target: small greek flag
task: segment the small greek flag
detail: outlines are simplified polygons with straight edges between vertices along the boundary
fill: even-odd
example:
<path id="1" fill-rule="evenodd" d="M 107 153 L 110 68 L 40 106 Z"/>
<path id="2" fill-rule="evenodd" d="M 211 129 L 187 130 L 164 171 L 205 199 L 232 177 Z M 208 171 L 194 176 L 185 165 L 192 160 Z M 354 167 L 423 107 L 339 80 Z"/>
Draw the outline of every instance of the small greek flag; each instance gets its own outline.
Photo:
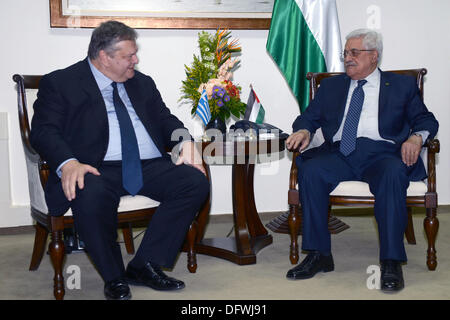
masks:
<path id="1" fill-rule="evenodd" d="M 207 125 L 211 118 L 211 114 L 207 96 L 206 91 L 207 90 L 203 90 L 202 94 L 200 99 L 196 110 L 196 114 L 200 117 L 204 124 Z"/>

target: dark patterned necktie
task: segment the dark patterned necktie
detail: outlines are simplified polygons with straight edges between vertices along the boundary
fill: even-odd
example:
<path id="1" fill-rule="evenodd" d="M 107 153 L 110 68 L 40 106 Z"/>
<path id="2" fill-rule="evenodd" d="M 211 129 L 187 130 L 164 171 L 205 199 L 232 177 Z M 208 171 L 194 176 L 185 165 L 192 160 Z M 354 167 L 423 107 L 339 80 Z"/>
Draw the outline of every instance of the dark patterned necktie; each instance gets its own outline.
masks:
<path id="1" fill-rule="evenodd" d="M 118 94 L 117 83 L 113 82 L 112 84 L 113 90 L 113 101 L 120 129 L 122 156 L 122 178 L 124 187 L 132 196 L 136 195 L 143 185 L 143 176 L 138 144 L 134 128 L 126 107 Z"/>
<path id="2" fill-rule="evenodd" d="M 353 92 L 350 103 L 346 118 L 343 129 L 341 142 L 340 145 L 340 151 L 343 155 L 347 156 L 355 150 L 358 125 L 363 104 L 364 100 L 364 92 L 362 87 L 368 80 L 358 80 L 357 86 Z"/>

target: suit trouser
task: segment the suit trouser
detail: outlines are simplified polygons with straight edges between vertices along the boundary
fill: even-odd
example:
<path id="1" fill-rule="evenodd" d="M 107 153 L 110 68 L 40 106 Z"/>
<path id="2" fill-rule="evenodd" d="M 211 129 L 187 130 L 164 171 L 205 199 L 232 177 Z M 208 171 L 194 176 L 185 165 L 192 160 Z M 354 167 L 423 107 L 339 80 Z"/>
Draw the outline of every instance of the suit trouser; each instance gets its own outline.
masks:
<path id="1" fill-rule="evenodd" d="M 303 218 L 302 249 L 306 251 L 315 250 L 326 253 L 331 252 L 331 239 L 328 227 L 328 217 L 329 195 L 341 181 L 357 180 L 367 182 L 372 193 L 375 197 L 374 212 L 378 227 L 380 246 L 380 260 L 391 259 L 403 261 L 407 260 L 403 239 L 404 234 L 407 223 L 406 192 L 409 185 L 408 173 L 410 169 L 402 162 L 398 148 L 389 142 L 374 141 L 366 138 L 358 138 L 355 151 L 346 157 L 339 152 L 339 142 L 333 144 L 331 148 L 310 159 L 300 156 L 296 159 L 299 170 L 298 175 L 300 198 Z"/>
<path id="2" fill-rule="evenodd" d="M 142 161 L 144 184 L 138 195 L 147 196 L 161 203 L 150 222 L 134 258 L 130 263 L 139 268 L 149 261 L 164 267 L 172 267 L 183 242 L 188 229 L 209 192 L 209 184 L 207 179 L 198 169 L 185 165 L 174 166 L 170 158 L 165 157 Z M 117 210 L 121 196 L 129 194 L 122 187 L 122 170 L 120 161 L 105 162 L 99 167 L 100 177 L 88 173 L 85 177 L 85 185 L 82 190 L 77 189 L 76 197 L 71 204 L 75 222 L 75 227 L 80 237 L 84 241 L 87 251 L 105 282 L 122 276 L 125 270 L 119 245 L 117 241 Z"/>

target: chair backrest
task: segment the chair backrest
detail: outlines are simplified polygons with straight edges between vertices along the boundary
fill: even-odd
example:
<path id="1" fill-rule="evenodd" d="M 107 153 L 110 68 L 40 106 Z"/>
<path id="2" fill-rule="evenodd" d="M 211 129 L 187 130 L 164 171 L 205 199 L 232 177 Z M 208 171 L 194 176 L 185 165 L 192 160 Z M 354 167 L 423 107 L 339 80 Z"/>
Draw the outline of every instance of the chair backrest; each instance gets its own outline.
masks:
<path id="1" fill-rule="evenodd" d="M 22 141 L 26 152 L 28 152 L 34 155 L 37 154 L 31 146 L 29 139 L 30 131 L 30 127 L 28 113 L 26 94 L 26 89 L 38 89 L 39 83 L 42 76 L 34 76 L 14 74 L 13 79 L 17 84 L 17 91 L 18 95 L 17 99 L 18 103 L 18 107 L 19 123 Z"/>
<path id="2" fill-rule="evenodd" d="M 316 93 L 320 85 L 321 80 L 330 77 L 342 74 L 344 73 L 318 73 L 308 72 L 306 76 L 307 79 L 310 80 L 310 100 L 314 99 Z M 416 78 L 417 85 L 420 91 L 421 97 L 423 101 L 423 78 L 427 73 L 427 69 L 423 68 L 418 69 L 394 70 L 390 70 L 389 72 L 411 76 Z"/>
<path id="3" fill-rule="evenodd" d="M 27 90 L 32 89 L 38 89 L 42 76 L 38 75 L 22 75 L 16 74 L 12 77 L 17 86 L 17 96 L 19 124 L 22 142 L 24 150 L 27 167 L 28 181 L 31 206 L 41 212 L 46 213 L 47 209 L 43 188 L 47 180 L 49 172 L 49 169 L 46 163 L 32 147 L 29 139 L 30 135 L 30 123 L 28 114 L 27 97 Z"/>

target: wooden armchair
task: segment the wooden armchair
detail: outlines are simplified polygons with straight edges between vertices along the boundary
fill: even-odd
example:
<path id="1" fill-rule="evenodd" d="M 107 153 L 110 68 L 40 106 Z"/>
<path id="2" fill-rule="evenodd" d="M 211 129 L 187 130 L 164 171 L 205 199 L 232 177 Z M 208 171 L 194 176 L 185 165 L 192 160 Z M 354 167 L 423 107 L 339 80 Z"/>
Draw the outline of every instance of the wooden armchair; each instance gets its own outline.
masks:
<path id="1" fill-rule="evenodd" d="M 421 154 L 423 160 L 428 174 L 428 179 L 417 182 L 411 182 L 407 192 L 408 225 L 405 231 L 405 235 L 409 244 L 416 244 L 414 233 L 412 215 L 411 217 L 412 207 L 426 207 L 426 216 L 424 220 L 424 228 L 428 242 L 427 257 L 427 265 L 429 270 L 435 270 L 437 265 L 435 245 L 435 241 L 439 225 L 439 222 L 436 216 L 438 206 L 436 188 L 435 154 L 439 152 L 440 146 L 438 139 L 427 140 Z M 290 258 L 292 264 L 298 263 L 298 247 L 297 238 L 300 230 L 301 222 L 301 211 L 299 198 L 299 194 L 297 188 L 297 168 L 295 159 L 300 153 L 294 152 L 290 175 L 288 198 L 289 207 L 288 224 L 289 233 L 291 237 Z M 330 195 L 329 209 L 332 205 L 347 206 L 373 206 L 375 200 L 369 189 L 368 184 L 360 181 L 346 181 L 340 183 Z M 308 72 L 307 77 L 310 82 L 310 99 L 314 99 L 316 93 L 320 85 L 322 79 L 340 74 L 341 73 L 314 73 Z M 404 70 L 396 70 L 392 72 L 416 77 L 421 96 L 423 100 L 423 78 L 427 71 L 423 67 L 422 69 Z M 329 223 L 329 228 L 331 232 L 331 223 Z M 329 218 L 331 218 L 330 211 Z"/>
<path id="2" fill-rule="evenodd" d="M 30 130 L 29 119 L 27 109 L 27 89 L 38 89 L 41 76 L 20 75 L 15 74 L 12 79 L 17 83 L 18 101 L 18 108 L 20 131 L 26 159 L 30 197 L 31 215 L 35 221 L 35 241 L 29 271 L 37 270 L 44 254 L 48 233 L 52 234 L 48 250 L 54 269 L 54 295 L 57 300 L 63 299 L 65 292 L 63 273 L 63 263 L 65 254 L 63 236 L 63 229 L 74 226 L 74 222 L 70 208 L 63 216 L 49 216 L 45 200 L 43 188 L 47 181 L 50 169 L 47 164 L 32 147 L 29 140 Z M 132 231 L 132 223 L 143 222 L 148 223 L 160 203 L 150 198 L 138 195 L 134 197 L 130 196 L 121 197 L 118 212 L 118 225 L 122 228 L 125 245 L 128 254 L 135 254 Z M 187 266 L 190 273 L 195 273 L 197 266 L 194 248 L 199 236 L 198 232 L 197 219 L 191 225 L 188 232 L 183 250 L 187 252 Z M 209 212 L 210 199 L 208 199 L 201 211 L 201 222 Z M 206 165 L 208 176 L 209 180 L 209 169 Z"/>

